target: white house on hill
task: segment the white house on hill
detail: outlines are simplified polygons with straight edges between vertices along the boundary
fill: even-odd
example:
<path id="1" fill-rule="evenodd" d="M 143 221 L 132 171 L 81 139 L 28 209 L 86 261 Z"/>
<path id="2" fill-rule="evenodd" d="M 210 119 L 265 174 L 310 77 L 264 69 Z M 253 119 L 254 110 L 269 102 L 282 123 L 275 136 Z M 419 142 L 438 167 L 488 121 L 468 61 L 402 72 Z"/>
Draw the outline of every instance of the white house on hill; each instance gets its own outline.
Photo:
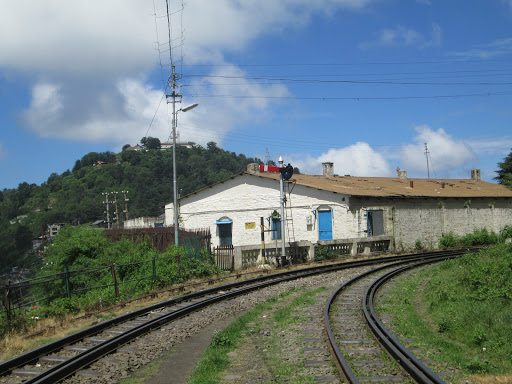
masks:
<path id="1" fill-rule="evenodd" d="M 442 235 L 451 232 L 457 235 L 463 235 L 482 228 L 497 232 L 507 225 L 512 225 L 512 191 L 501 185 L 481 181 L 479 170 L 472 171 L 472 179 L 408 179 L 405 171 L 398 170 L 398 178 L 334 176 L 332 163 L 324 163 L 324 175 L 294 175 L 286 185 L 286 242 L 305 242 L 325 244 L 336 241 L 350 241 L 354 239 L 385 238 L 398 249 L 412 249 L 418 239 L 426 246 L 436 247 Z M 270 247 L 275 243 L 274 238 L 280 229 L 280 206 L 279 173 L 259 172 L 259 166 L 249 165 L 248 171 L 217 184 L 183 197 L 179 201 L 179 222 L 181 227 L 190 229 L 207 227 L 211 229 L 213 245 L 256 246 L 261 244 L 260 217 L 264 219 L 264 228 L 277 230 L 265 233 L 265 241 Z M 173 225 L 173 203 L 165 206 L 165 226 Z"/>

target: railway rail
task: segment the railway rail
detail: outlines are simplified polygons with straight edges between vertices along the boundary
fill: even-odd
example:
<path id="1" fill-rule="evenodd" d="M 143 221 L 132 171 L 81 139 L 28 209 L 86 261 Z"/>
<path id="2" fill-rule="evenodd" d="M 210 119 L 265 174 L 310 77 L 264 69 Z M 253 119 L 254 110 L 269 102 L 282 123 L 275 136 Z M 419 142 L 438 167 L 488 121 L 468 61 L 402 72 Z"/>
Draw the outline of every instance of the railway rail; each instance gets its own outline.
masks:
<path id="1" fill-rule="evenodd" d="M 144 308 L 109 320 L 9 360 L 0 364 L 0 382 L 47 383 L 57 383 L 87 367 L 96 361 L 119 349 L 136 338 L 158 329 L 193 312 L 198 311 L 210 305 L 260 289 L 291 280 L 352 268 L 395 262 L 410 262 L 414 260 L 438 257 L 447 257 L 445 252 L 430 252 L 420 255 L 407 255 L 388 257 L 311 267 L 298 270 L 282 272 L 224 285 L 189 294 Z"/>
<path id="2" fill-rule="evenodd" d="M 416 260 L 410 259 L 378 267 L 361 274 L 344 283 L 330 298 L 325 308 L 324 319 L 329 346 L 341 374 L 350 383 L 354 384 L 362 382 L 409 382 L 413 381 L 422 384 L 439 384 L 444 382 L 437 374 L 432 371 L 410 351 L 401 344 L 384 325 L 375 312 L 374 303 L 377 291 L 387 282 L 398 275 L 414 268 L 456 257 L 468 251 L 448 251 L 432 254 L 427 257 L 420 257 Z M 388 353 L 393 359 L 386 358 Z"/>

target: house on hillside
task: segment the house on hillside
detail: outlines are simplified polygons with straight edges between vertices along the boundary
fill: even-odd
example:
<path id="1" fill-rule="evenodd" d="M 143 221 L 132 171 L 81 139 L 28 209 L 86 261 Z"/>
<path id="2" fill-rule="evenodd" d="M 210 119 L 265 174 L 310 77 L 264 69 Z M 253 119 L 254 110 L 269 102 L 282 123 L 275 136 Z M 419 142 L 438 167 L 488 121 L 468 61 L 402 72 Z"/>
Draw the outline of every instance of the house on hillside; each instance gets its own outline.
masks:
<path id="1" fill-rule="evenodd" d="M 452 232 L 457 235 L 463 235 L 482 228 L 497 232 L 507 225 L 512 225 L 512 191 L 501 185 L 481 181 L 479 170 L 472 170 L 472 179 L 408 179 L 406 171 L 398 170 L 397 178 L 374 177 L 334 176 L 333 163 L 324 163 L 324 175 L 294 175 L 285 185 L 286 201 L 285 242 L 309 242 L 313 244 L 327 244 L 382 239 L 398 249 L 412 249 L 418 239 L 426 246 L 436 247 L 442 235 Z M 179 221 L 182 228 L 211 228 L 213 245 L 251 246 L 261 244 L 260 222 L 262 217 L 265 228 L 274 232 L 265 232 L 265 242 L 271 247 L 280 237 L 280 206 L 279 173 L 260 172 L 257 164 L 250 164 L 247 171 L 215 185 L 185 196 L 179 199 Z M 165 205 L 165 226 L 173 225 L 173 203 Z"/>
<path id="2" fill-rule="evenodd" d="M 144 150 L 144 146 L 143 148 L 142 146 L 137 144 L 138 145 L 132 146 L 134 147 L 130 146 L 125 148 L 125 150 L 141 151 Z"/>
<path id="3" fill-rule="evenodd" d="M 178 142 L 175 144 L 179 147 L 189 148 L 193 148 L 194 147 L 194 143 L 190 142 Z M 161 143 L 161 147 L 159 147 L 163 150 L 164 149 L 172 149 L 173 147 L 173 143 L 171 142 L 164 142 L 166 143 Z"/>

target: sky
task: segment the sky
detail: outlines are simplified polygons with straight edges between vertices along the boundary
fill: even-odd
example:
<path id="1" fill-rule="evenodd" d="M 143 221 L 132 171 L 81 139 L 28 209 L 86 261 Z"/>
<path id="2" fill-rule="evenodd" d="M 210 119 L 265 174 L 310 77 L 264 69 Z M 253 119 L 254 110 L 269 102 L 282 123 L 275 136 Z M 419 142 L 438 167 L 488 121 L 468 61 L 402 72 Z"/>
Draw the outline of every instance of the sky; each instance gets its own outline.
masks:
<path id="1" fill-rule="evenodd" d="M 335 175 L 396 177 L 396 168 L 407 170 L 410 178 L 470 178 L 470 169 L 481 169 L 483 180 L 494 182 L 495 170 L 512 149 L 512 0 L 214 0 L 94 0 L 0 1 L 0 189 L 15 188 L 22 182 L 42 184 L 50 175 L 72 169 L 76 161 L 89 152 L 120 151 L 124 144 L 136 145 L 145 136 L 158 137 L 163 143 L 172 141 L 172 108 L 169 81 L 173 64 L 178 77 L 176 92 L 183 96 L 177 110 L 198 102 L 197 109 L 177 112 L 178 142 L 192 141 L 205 147 L 212 141 L 225 150 L 264 160 L 280 158 L 308 174 L 322 174 L 322 162 L 333 162 Z"/>

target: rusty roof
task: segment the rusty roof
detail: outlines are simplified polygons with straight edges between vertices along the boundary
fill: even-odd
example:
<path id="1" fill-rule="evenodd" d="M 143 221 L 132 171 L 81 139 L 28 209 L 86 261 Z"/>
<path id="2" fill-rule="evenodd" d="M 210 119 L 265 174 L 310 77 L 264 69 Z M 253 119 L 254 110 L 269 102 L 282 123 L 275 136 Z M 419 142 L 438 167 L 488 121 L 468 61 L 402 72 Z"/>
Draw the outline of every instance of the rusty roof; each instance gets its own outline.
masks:
<path id="1" fill-rule="evenodd" d="M 328 177 L 319 175 L 308 175 L 296 174 L 290 179 L 300 185 L 327 191 L 344 194 L 351 196 L 394 197 L 460 197 L 464 198 L 479 197 L 512 197 L 512 191 L 504 186 L 488 182 L 469 179 L 423 179 L 413 178 L 401 179 L 397 178 L 341 176 Z M 255 176 L 279 180 L 279 173 L 246 173 Z"/>

